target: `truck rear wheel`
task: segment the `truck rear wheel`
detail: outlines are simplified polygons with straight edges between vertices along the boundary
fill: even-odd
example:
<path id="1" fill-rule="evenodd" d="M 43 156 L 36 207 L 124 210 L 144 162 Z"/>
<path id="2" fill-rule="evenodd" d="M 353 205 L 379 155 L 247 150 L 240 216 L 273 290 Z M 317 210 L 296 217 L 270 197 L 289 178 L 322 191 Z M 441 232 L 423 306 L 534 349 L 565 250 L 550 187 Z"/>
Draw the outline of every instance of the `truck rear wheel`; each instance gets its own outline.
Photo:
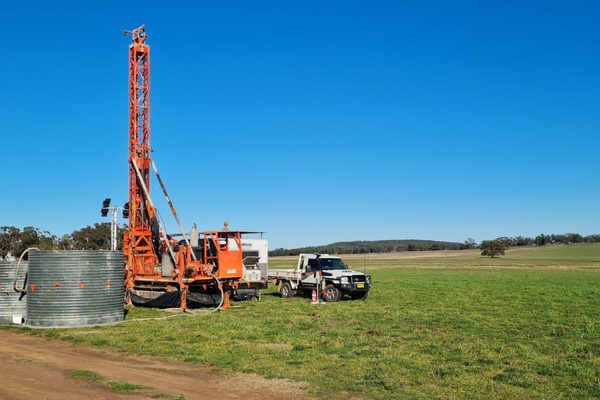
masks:
<path id="1" fill-rule="evenodd" d="M 287 282 L 283 282 L 279 290 L 282 297 L 283 298 L 288 298 L 292 297 L 296 295 L 296 291 L 291 289 L 291 285 Z"/>
<path id="2" fill-rule="evenodd" d="M 323 294 L 323 299 L 327 302 L 335 302 L 340 300 L 342 296 L 342 294 L 340 290 L 333 285 L 331 284 L 330 284 L 325 287 L 325 290 Z"/>

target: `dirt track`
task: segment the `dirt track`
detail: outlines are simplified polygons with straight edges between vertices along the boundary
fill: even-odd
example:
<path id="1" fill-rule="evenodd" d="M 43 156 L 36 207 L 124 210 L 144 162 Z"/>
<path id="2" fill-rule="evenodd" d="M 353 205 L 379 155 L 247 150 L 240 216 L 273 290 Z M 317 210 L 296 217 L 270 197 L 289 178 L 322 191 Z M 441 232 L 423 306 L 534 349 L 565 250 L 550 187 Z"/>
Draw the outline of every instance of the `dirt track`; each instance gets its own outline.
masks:
<path id="1" fill-rule="evenodd" d="M 303 385 L 284 381 L 272 381 L 253 375 L 238 374 L 222 376 L 201 367 L 158 358 L 125 356 L 110 352 L 10 331 L 0 331 L 0 400 L 34 400 L 47 399 L 55 400 L 144 399 L 166 399 L 184 396 L 185 400 L 223 400 L 234 399 L 255 400 L 268 398 L 275 400 L 311 399 Z M 150 389 L 136 391 L 120 391 L 110 387 L 107 382 L 118 382 L 144 386 Z M 74 370 L 92 371 L 104 378 L 99 381 L 91 381 L 71 376 Z"/>

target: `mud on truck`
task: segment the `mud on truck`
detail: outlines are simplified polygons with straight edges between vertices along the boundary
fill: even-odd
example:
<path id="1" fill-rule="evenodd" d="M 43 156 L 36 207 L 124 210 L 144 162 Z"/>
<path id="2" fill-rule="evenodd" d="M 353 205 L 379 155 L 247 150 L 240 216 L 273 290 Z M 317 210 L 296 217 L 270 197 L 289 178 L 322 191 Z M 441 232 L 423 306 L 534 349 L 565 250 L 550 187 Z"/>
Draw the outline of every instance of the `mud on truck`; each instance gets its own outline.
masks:
<path id="1" fill-rule="evenodd" d="M 276 285 L 280 294 L 284 298 L 294 297 L 298 292 L 312 293 L 313 290 L 321 294 L 323 299 L 327 302 L 335 302 L 347 296 L 354 300 L 367 298 L 371 285 L 370 275 L 351 270 L 340 257 L 324 254 L 300 254 L 296 269 L 269 269 L 268 274 L 269 281 Z"/>

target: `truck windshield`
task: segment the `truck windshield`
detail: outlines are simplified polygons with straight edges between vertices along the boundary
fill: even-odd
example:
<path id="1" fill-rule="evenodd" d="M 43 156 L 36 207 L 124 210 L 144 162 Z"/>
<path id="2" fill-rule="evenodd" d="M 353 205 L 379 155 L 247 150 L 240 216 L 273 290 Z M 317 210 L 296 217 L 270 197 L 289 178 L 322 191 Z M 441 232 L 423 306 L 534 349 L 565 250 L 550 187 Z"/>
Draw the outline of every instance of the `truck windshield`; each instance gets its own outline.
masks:
<path id="1" fill-rule="evenodd" d="M 350 269 L 341 259 L 337 258 L 319 258 L 321 270 L 345 270 Z M 316 269 L 319 264 L 317 263 L 317 259 L 309 259 L 308 264 L 312 269 Z"/>

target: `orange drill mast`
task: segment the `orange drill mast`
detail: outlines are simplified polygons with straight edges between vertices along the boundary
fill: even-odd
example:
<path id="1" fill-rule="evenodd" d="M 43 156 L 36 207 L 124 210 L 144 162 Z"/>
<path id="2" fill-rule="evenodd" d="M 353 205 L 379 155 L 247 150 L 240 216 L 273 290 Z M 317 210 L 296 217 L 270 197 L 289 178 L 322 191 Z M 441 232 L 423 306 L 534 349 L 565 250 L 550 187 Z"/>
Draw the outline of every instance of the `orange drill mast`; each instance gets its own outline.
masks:
<path id="1" fill-rule="evenodd" d="M 135 298 L 139 304 L 145 304 L 162 296 L 177 299 L 177 306 L 186 309 L 195 301 L 200 304 L 206 297 L 221 293 L 221 304 L 228 308 L 230 291 L 236 288 L 243 272 L 241 232 L 228 230 L 227 225 L 221 230 L 198 234 L 198 241 L 190 243 L 182 229 L 184 240 L 176 241 L 162 229 L 157 212 L 150 197 L 150 176 L 152 167 L 170 204 L 172 212 L 181 228 L 179 221 L 156 168 L 150 156 L 150 47 L 145 43 L 148 38 L 144 25 L 130 31 L 125 31 L 124 35 L 130 34 L 133 38 L 129 48 L 129 201 L 125 206 L 124 215 L 128 214 L 129 228 L 124 237 L 124 251 L 126 258 L 126 282 L 128 299 L 136 304 Z"/>
<path id="2" fill-rule="evenodd" d="M 128 157 L 129 171 L 129 230 L 125 236 L 125 243 L 128 265 L 135 273 L 152 274 L 155 267 L 159 262 L 155 248 L 157 231 L 156 226 L 156 210 L 151 205 L 144 193 L 143 186 L 149 193 L 150 187 L 150 54 L 150 49 L 146 42 L 147 37 L 144 24 L 133 31 L 125 31 L 123 35 L 131 33 L 133 41 L 129 48 L 129 153 Z M 136 166 L 140 173 L 141 180 L 136 171 Z M 155 232 L 152 231 L 153 224 Z"/>

